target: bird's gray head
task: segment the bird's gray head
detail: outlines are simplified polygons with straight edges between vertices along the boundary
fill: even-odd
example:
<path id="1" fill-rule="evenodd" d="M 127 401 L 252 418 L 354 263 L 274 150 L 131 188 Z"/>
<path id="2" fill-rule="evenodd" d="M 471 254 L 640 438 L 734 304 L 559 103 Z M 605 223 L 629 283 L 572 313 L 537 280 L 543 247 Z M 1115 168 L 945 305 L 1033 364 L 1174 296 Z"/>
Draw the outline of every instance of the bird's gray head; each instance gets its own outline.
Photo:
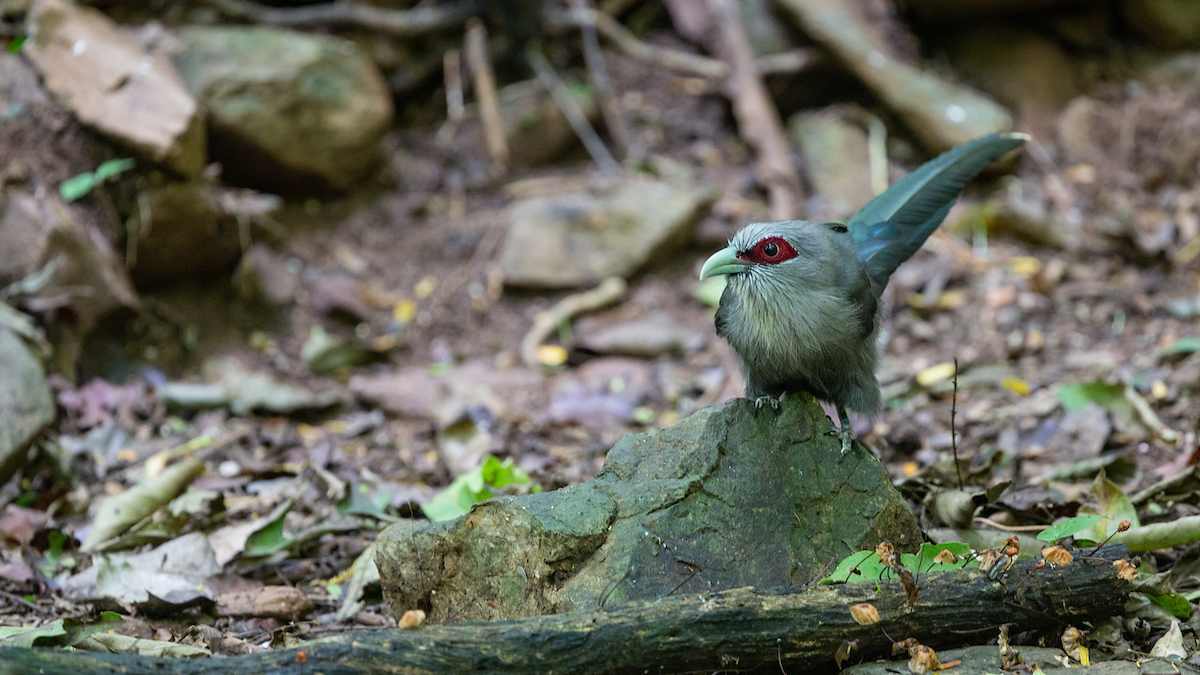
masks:
<path id="1" fill-rule="evenodd" d="M 858 262 L 853 242 L 846 227 L 839 223 L 819 223 L 797 220 L 748 224 L 736 233 L 726 248 L 712 255 L 703 265 L 700 279 L 724 274 L 729 276 L 729 286 L 737 291 L 765 292 L 794 290 L 798 287 L 825 289 L 835 286 L 846 277 L 848 271 L 857 272 Z"/>

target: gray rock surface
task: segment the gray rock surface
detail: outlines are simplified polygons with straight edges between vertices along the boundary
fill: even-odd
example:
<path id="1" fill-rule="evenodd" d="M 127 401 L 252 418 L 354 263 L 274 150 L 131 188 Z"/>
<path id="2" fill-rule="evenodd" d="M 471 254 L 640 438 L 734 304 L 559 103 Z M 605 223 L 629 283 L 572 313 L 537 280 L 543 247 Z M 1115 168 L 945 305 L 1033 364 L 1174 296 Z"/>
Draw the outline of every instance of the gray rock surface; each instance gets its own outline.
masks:
<path id="1" fill-rule="evenodd" d="M 637 177 L 595 181 L 587 191 L 527 198 L 513 203 L 507 210 L 509 228 L 499 257 L 506 284 L 550 288 L 566 288 L 591 284 L 611 276 L 628 277 L 650 260 L 680 246 L 688 240 L 697 221 L 713 198 L 707 191 L 677 187 L 666 182 Z"/>
<path id="2" fill-rule="evenodd" d="M 30 442 L 46 427 L 54 421 L 56 410 L 41 365 L 21 339 L 6 328 L 0 327 L 0 388 L 0 483 L 7 481 L 22 462 Z"/>
<path id="3" fill-rule="evenodd" d="M 386 600 L 396 616 L 411 608 L 425 608 L 431 621 L 506 619 L 671 595 L 750 587 L 798 586 L 814 582 L 847 554 L 887 540 L 908 551 L 919 545 L 920 535 L 914 516 L 889 481 L 884 467 L 860 445 L 843 459 L 822 408 L 809 396 L 787 398 L 780 412 L 756 409 L 752 401 L 739 399 L 701 409 L 683 422 L 658 432 L 629 435 L 609 451 L 604 470 L 592 480 L 557 491 L 489 500 L 455 521 L 392 525 L 379 538 L 376 555 Z"/>
<path id="4" fill-rule="evenodd" d="M 370 61 L 348 40 L 270 28 L 232 27 L 187 27 L 180 32 L 183 48 L 173 59 L 187 87 L 209 110 L 210 156 L 223 164 L 223 177 L 231 183 L 286 193 L 329 188 L 345 190 L 353 187 L 379 164 L 378 142 L 392 122 L 393 106 L 385 81 Z"/>
<path id="5" fill-rule="evenodd" d="M 29 10 L 30 37 L 23 51 L 43 79 L 46 88 L 83 123 L 180 174 L 197 176 L 206 164 L 204 119 L 195 99 L 188 93 L 167 56 L 148 53 L 133 35 L 122 32 L 112 21 L 96 10 L 60 0 L 34 0 Z"/>
<path id="6" fill-rule="evenodd" d="M 872 199 L 875 195 L 871 182 L 871 161 L 867 133 L 860 122 L 868 117 L 865 112 L 848 106 L 835 106 L 825 109 L 798 113 L 789 120 L 789 130 L 793 139 L 798 145 L 804 158 L 805 177 L 820 203 L 815 210 L 805 217 L 811 220 L 843 220 Z"/>

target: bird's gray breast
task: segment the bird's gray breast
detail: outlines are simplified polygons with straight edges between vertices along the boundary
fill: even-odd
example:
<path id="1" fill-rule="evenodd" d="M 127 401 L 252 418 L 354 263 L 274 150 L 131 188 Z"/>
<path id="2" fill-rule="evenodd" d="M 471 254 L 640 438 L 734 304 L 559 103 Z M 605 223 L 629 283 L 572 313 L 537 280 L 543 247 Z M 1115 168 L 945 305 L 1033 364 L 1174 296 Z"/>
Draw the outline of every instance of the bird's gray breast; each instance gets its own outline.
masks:
<path id="1" fill-rule="evenodd" d="M 717 316 L 717 331 L 726 338 L 745 363 L 749 395 L 778 395 L 786 391 L 806 390 L 828 400 L 839 400 L 848 385 L 847 378 L 858 379 L 865 375 L 873 384 L 876 353 L 873 329 L 864 334 L 863 307 L 833 290 L 814 288 L 763 288 L 761 280 L 730 276 Z"/>

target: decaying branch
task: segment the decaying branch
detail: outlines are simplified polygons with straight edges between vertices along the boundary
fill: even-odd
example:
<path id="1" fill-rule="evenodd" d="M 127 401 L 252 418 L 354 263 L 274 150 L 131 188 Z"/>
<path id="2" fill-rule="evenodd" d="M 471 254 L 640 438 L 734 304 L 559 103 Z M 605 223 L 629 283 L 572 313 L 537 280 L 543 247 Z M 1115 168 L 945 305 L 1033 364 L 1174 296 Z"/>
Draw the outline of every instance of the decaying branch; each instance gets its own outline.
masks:
<path id="1" fill-rule="evenodd" d="M 793 592 L 763 592 L 748 588 L 701 596 L 674 596 L 594 611 L 580 611 L 505 622 L 451 624 L 336 636 L 284 650 L 223 659 L 175 660 L 112 654 L 0 648 L 0 662 L 19 672 L 70 675 L 104 672 L 206 675 L 233 672 L 243 675 L 321 673 L 330 675 L 372 672 L 416 674 L 456 672 L 520 673 L 559 672 L 581 675 L 608 673 L 746 671 L 765 666 L 803 673 L 836 673 L 835 656 L 853 641 L 848 663 L 892 656 L 892 639 L 912 638 L 936 650 L 980 640 L 980 635 L 997 634 L 1002 623 L 1022 632 L 1055 629 L 1120 613 L 1130 584 L 1119 579 L 1113 561 L 1128 556 L 1123 545 L 1107 545 L 1093 556 L 1081 556 L 1061 567 L 1024 559 L 994 582 L 978 571 L 920 576 L 921 596 L 911 608 L 899 583 L 891 581 L 811 588 Z M 880 622 L 860 626 L 850 608 L 868 602 L 879 614 Z"/>
<path id="2" fill-rule="evenodd" d="M 753 54 L 736 6 L 732 0 L 707 0 L 718 34 L 718 51 L 729 66 L 728 95 L 732 103 L 740 134 L 755 149 L 758 179 L 768 192 L 770 216 L 772 220 L 790 220 L 799 216 L 800 196 L 800 179 L 791 158 L 790 147 L 780 117 L 755 68 Z"/>

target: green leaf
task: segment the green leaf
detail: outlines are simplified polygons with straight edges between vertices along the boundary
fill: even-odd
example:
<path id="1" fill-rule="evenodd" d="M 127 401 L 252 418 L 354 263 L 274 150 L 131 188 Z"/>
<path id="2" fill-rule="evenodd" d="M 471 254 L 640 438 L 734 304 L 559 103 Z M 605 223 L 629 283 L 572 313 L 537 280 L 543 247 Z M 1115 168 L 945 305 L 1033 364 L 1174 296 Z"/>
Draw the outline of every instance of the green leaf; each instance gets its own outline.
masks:
<path id="1" fill-rule="evenodd" d="M 822 579 L 820 583 L 839 583 L 863 580 L 862 566 L 881 568 L 881 563 L 873 551 L 859 551 L 843 559 L 828 577 Z M 875 561 L 871 566 L 871 559 Z"/>
<path id="2" fill-rule="evenodd" d="M 59 619 L 41 626 L 32 628 L 0 626 L 0 646 L 11 646 L 28 648 L 40 644 L 44 646 L 49 646 L 58 643 L 60 638 L 68 634 L 64 626 L 64 619 Z"/>
<path id="3" fill-rule="evenodd" d="M 1190 336 L 1186 336 L 1177 339 L 1169 346 L 1160 351 L 1159 357 L 1191 354 L 1200 351 L 1200 337 Z"/>
<path id="4" fill-rule="evenodd" d="M 1104 516 L 1096 515 L 1083 515 L 1070 518 L 1050 526 L 1038 533 L 1037 538 L 1043 541 L 1052 542 L 1065 537 L 1073 536 L 1094 526 Z"/>
<path id="5" fill-rule="evenodd" d="M 1164 608 L 1177 618 L 1185 620 L 1189 619 L 1191 615 L 1191 609 L 1190 602 L 1183 596 L 1177 593 L 1172 593 L 1158 596 L 1152 595 L 1147 595 L 1148 598 Z"/>
<path id="6" fill-rule="evenodd" d="M 12 54 L 16 54 L 20 52 L 27 40 L 28 36 L 26 35 L 21 35 L 16 37 L 8 44 L 7 49 L 8 53 Z"/>
<path id="7" fill-rule="evenodd" d="M 242 553 L 243 557 L 262 557 L 270 555 L 287 547 L 292 542 L 284 533 L 284 522 L 286 515 L 286 510 L 280 509 L 281 513 L 268 524 L 248 537 Z"/>
<path id="8" fill-rule="evenodd" d="M 132 169 L 136 164 L 133 159 L 125 158 L 121 159 L 115 159 L 107 161 L 98 166 L 94 173 L 95 181 L 98 183 L 103 182 L 128 170 Z"/>
<path id="9" fill-rule="evenodd" d="M 947 572 L 978 565 L 978 561 L 970 558 L 971 549 L 969 545 L 963 542 L 948 542 L 943 544 L 924 543 L 916 554 L 904 554 L 900 556 L 901 563 L 908 569 L 916 574 Z M 895 578 L 894 572 L 885 566 L 874 551 L 861 551 L 852 554 L 841 561 L 831 574 L 819 583 L 850 583 Z M 958 561 L 950 564 L 935 563 L 934 560 L 942 550 L 948 550 L 958 556 Z"/>
<path id="10" fill-rule="evenodd" d="M 943 572 L 961 569 L 971 564 L 977 564 L 977 561 L 972 561 L 969 557 L 971 553 L 970 546 L 964 542 L 949 542 L 942 544 L 923 543 L 917 554 L 901 554 L 901 561 L 904 566 L 915 573 L 922 574 L 932 572 Z M 959 559 L 954 563 L 938 563 L 933 561 L 942 550 L 950 551 Z"/>
<path id="11" fill-rule="evenodd" d="M 1088 383 L 1077 382 L 1058 386 L 1057 391 L 1060 402 L 1064 409 L 1069 412 L 1081 409 L 1092 403 L 1109 409 L 1116 402 L 1124 400 L 1124 384 L 1109 384 L 1101 380 Z"/>
<path id="12" fill-rule="evenodd" d="M 339 513 L 361 515 L 388 521 L 394 521 L 398 519 L 387 512 L 390 502 L 390 496 L 385 490 L 374 490 L 367 484 L 355 484 L 348 490 L 346 495 L 339 501 L 337 508 Z"/>
<path id="13" fill-rule="evenodd" d="M 1121 521 L 1128 520 L 1134 527 L 1139 524 L 1137 513 L 1130 500 L 1117 485 L 1107 478 L 1106 474 L 1102 471 L 1093 482 L 1089 492 L 1095 502 L 1095 510 L 1099 515 L 1103 516 L 1103 520 L 1094 524 L 1090 530 L 1090 537 L 1092 541 L 1102 541 L 1116 532 Z"/>
<path id="14" fill-rule="evenodd" d="M 60 185 L 60 194 L 64 201 L 71 202 L 81 198 L 91 192 L 97 183 L 94 172 L 85 172 L 65 180 Z"/>
<path id="15" fill-rule="evenodd" d="M 485 455 L 480 467 L 455 479 L 448 487 L 421 507 L 426 516 L 434 521 L 449 520 L 466 514 L 474 504 L 496 496 L 494 490 L 514 485 L 525 485 L 530 483 L 531 479 L 527 472 L 514 465 L 512 458 L 501 461 L 490 455 Z"/>

